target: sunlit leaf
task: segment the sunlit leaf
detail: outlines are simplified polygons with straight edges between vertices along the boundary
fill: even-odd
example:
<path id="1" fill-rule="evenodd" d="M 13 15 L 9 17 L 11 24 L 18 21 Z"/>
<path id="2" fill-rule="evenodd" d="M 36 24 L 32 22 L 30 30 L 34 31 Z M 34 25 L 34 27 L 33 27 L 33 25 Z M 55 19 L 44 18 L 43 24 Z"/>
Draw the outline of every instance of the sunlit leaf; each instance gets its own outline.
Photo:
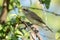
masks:
<path id="1" fill-rule="evenodd" d="M 2 30 L 2 25 L 0 25 L 0 30 Z"/>
<path id="2" fill-rule="evenodd" d="M 0 6 L 2 6 L 3 2 L 3 0 L 0 0 Z"/>

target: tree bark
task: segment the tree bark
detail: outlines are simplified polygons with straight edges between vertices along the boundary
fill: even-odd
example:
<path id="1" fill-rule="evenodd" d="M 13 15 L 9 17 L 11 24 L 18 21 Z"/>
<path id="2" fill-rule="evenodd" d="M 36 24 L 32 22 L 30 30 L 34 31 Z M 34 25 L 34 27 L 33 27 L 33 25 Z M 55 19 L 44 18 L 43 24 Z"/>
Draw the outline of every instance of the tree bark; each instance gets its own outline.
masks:
<path id="1" fill-rule="evenodd" d="M 3 5 L 2 8 L 3 6 L 2 12 L 0 16 L 0 24 L 3 23 L 7 22 L 6 21 L 8 11 L 9 3 L 10 0 L 5 0 L 3 1 Z"/>

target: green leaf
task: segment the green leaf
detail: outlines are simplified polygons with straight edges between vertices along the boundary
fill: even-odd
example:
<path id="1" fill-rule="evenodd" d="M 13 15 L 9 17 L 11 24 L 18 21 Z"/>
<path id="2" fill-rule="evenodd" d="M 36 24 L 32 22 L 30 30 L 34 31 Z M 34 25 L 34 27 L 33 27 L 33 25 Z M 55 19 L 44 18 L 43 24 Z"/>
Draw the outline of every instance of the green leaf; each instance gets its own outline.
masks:
<path id="1" fill-rule="evenodd" d="M 15 32 L 15 34 L 21 34 L 19 35 L 23 36 L 22 32 L 21 32 L 17 29 Z"/>
<path id="2" fill-rule="evenodd" d="M 3 2 L 3 0 L 0 0 L 0 6 L 2 6 Z"/>
<path id="3" fill-rule="evenodd" d="M 10 0 L 11 3 L 13 0 Z"/>
<path id="4" fill-rule="evenodd" d="M 2 25 L 0 23 L 0 30 L 2 30 Z"/>
<path id="5" fill-rule="evenodd" d="M 11 5 L 9 5 L 9 9 L 13 9 L 13 6 Z"/>

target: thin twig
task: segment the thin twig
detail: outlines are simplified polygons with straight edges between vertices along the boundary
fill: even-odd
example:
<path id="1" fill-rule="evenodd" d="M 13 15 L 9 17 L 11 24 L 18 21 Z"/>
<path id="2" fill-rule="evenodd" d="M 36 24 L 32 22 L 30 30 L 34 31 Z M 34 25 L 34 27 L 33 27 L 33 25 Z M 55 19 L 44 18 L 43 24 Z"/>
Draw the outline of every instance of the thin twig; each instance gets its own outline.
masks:
<path id="1" fill-rule="evenodd" d="M 32 40 L 36 40 L 33 38 L 37 35 L 37 36 L 39 40 L 42 40 L 41 35 L 40 37 L 39 32 L 37 33 L 32 29 L 32 30 L 34 34 L 33 36 L 31 31 L 31 34 L 30 34 L 32 38 L 30 39 Z M 38 30 L 38 29 L 35 25 L 34 28 L 37 28 L 34 30 Z M 28 24 L 25 23 L 25 24 L 28 28 Z M 33 25 L 32 24 L 32 26 L 33 26 Z"/>

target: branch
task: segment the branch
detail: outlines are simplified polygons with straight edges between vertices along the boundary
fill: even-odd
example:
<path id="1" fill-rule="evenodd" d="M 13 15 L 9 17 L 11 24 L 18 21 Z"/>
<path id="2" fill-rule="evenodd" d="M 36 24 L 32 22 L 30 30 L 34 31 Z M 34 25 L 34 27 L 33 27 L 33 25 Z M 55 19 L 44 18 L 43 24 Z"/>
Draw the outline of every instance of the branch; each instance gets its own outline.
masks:
<path id="1" fill-rule="evenodd" d="M 36 40 L 37 37 L 38 37 L 39 40 L 42 40 L 41 36 L 40 37 L 39 30 L 38 30 L 38 26 L 37 25 L 32 25 L 26 22 L 23 22 L 25 24 L 26 28 L 30 27 L 31 30 L 33 31 L 30 32 L 30 40 Z M 38 36 L 36 37 L 36 36 Z"/>
<path id="2" fill-rule="evenodd" d="M 36 25 L 32 25 L 33 29 L 32 29 L 35 34 L 36 38 L 37 36 L 39 40 L 43 40 L 39 33 L 39 29 L 37 28 L 40 26 Z"/>
<path id="3" fill-rule="evenodd" d="M 3 5 L 2 8 L 3 6 L 2 12 L 0 16 L 0 23 L 2 23 L 2 24 L 6 22 L 7 15 L 8 11 L 9 1 L 11 0 L 5 0 L 3 1 Z"/>

